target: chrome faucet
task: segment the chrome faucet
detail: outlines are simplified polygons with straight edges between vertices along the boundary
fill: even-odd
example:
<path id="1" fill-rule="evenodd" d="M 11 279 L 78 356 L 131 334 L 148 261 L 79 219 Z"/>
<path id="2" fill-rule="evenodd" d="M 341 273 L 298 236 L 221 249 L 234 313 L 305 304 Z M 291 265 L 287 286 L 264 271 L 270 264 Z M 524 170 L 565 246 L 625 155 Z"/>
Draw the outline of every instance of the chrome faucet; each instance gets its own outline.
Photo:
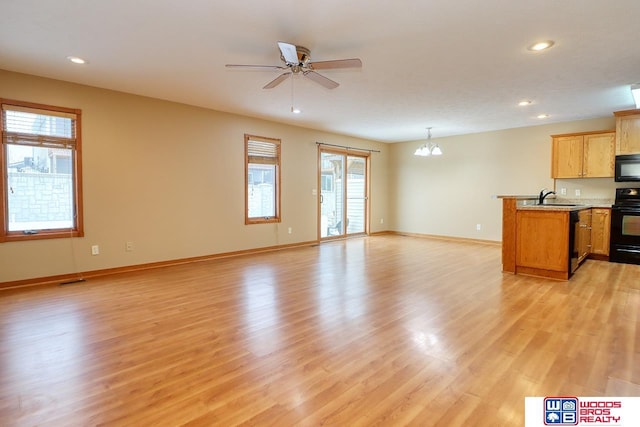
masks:
<path id="1" fill-rule="evenodd" d="M 539 195 L 539 199 L 538 204 L 541 205 L 543 204 L 546 197 L 552 194 L 556 194 L 556 192 L 554 191 L 549 191 L 545 193 L 545 190 L 547 189 L 543 189 L 540 193 Z"/>

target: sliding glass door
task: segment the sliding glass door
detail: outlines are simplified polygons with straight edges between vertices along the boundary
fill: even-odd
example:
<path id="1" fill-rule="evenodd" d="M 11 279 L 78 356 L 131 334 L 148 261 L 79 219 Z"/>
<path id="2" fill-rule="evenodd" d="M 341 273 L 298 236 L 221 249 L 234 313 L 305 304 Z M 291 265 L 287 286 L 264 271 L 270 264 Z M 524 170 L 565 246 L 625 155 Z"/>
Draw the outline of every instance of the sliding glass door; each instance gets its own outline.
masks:
<path id="1" fill-rule="evenodd" d="M 327 150 L 320 148 L 320 168 L 319 175 L 320 197 L 319 233 L 322 240 L 356 234 L 365 234 L 368 229 L 368 179 L 367 172 L 368 166 L 368 156 L 355 154 L 336 150 Z"/>

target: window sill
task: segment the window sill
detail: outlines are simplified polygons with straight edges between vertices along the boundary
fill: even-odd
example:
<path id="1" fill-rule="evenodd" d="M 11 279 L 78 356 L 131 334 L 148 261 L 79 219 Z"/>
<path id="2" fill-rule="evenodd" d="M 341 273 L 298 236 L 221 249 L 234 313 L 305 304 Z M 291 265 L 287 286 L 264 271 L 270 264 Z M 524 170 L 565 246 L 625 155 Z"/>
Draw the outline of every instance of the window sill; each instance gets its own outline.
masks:
<path id="1" fill-rule="evenodd" d="M 245 225 L 257 224 L 274 223 L 280 223 L 282 219 L 275 217 L 271 218 L 250 218 L 245 220 Z"/>
<path id="2" fill-rule="evenodd" d="M 33 240 L 64 238 L 83 237 L 84 235 L 83 231 L 71 230 L 66 230 L 62 231 L 58 230 L 43 230 L 41 231 L 36 231 L 35 233 L 13 232 L 0 236 L 0 243 L 5 242 L 9 242 Z"/>

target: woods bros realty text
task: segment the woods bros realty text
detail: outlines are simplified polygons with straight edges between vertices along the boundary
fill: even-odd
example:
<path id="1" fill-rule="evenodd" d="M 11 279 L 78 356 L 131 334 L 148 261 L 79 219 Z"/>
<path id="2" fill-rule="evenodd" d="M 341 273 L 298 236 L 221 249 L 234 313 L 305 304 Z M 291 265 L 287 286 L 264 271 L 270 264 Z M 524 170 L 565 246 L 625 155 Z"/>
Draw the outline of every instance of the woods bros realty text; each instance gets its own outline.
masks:
<path id="1" fill-rule="evenodd" d="M 613 415 L 616 409 L 622 408 L 622 401 L 579 401 L 578 421 L 581 423 L 604 423 L 608 424 L 613 423 L 619 423 L 621 420 L 621 416 L 617 416 Z"/>

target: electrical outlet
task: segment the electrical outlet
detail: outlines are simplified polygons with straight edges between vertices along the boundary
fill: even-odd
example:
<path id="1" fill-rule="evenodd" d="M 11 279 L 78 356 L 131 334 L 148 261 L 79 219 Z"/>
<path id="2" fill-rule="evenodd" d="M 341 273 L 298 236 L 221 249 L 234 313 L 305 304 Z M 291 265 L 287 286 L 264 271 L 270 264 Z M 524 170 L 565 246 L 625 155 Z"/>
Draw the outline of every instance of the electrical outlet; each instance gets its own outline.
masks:
<path id="1" fill-rule="evenodd" d="M 576 189 L 575 191 L 575 195 L 576 197 L 580 197 L 581 195 L 581 191 L 580 189 Z"/>
<path id="2" fill-rule="evenodd" d="M 91 253 L 93 256 L 98 255 L 99 255 L 100 251 L 99 249 L 99 245 L 92 245 L 91 248 Z"/>
<path id="3" fill-rule="evenodd" d="M 380 224 L 383 224 L 384 223 L 384 219 L 382 217 L 380 220 Z"/>
<path id="4" fill-rule="evenodd" d="M 292 234 L 292 227 L 288 227 L 288 234 Z"/>
<path id="5" fill-rule="evenodd" d="M 130 252 L 134 250 L 134 246 L 133 242 L 129 241 L 125 243 L 125 250 L 128 252 Z"/>
<path id="6" fill-rule="evenodd" d="M 563 195 L 567 195 L 567 189 L 565 188 L 561 188 L 560 190 L 560 194 Z"/>
<path id="7" fill-rule="evenodd" d="M 477 231 L 481 231 L 481 224 L 476 224 L 476 229 Z"/>

